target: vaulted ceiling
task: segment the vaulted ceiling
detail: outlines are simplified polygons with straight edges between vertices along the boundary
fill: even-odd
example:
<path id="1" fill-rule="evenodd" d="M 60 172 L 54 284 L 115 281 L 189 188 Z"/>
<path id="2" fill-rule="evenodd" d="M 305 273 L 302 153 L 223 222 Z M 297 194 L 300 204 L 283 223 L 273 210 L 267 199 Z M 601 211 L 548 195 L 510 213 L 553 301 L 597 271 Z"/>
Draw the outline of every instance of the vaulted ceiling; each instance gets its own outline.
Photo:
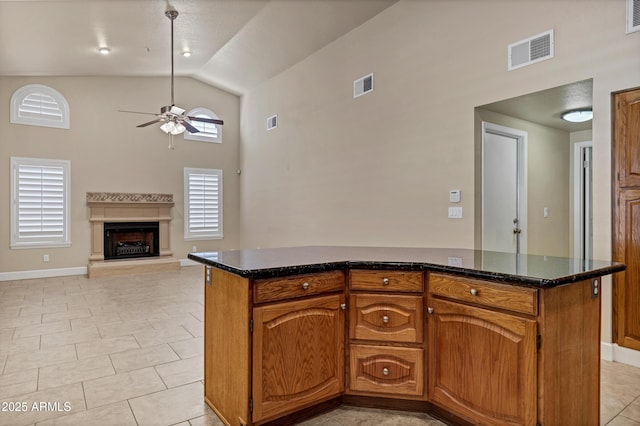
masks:
<path id="1" fill-rule="evenodd" d="M 175 39 L 174 44 L 175 72 L 176 76 L 190 76 L 237 94 L 243 94 L 262 82 L 285 70 L 373 17 L 398 0 L 87 0 L 70 0 L 12 1 L 0 0 L 0 76 L 72 76 L 76 75 L 159 76 L 169 75 L 171 67 L 170 22 L 164 13 L 169 4 L 180 13 L 174 23 Z M 103 45 L 111 49 L 110 55 L 101 55 L 96 50 Z M 180 53 L 187 50 L 193 54 L 184 58 Z"/>

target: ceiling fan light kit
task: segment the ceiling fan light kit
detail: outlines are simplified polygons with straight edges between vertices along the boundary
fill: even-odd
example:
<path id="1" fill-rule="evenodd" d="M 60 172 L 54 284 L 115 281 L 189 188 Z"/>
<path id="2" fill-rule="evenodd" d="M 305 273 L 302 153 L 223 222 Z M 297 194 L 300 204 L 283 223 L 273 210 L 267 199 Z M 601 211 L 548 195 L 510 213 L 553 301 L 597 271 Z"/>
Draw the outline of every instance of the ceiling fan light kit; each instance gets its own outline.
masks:
<path id="1" fill-rule="evenodd" d="M 171 136 L 171 141 L 169 148 L 173 149 L 173 136 L 178 135 L 186 131 L 193 133 L 198 133 L 199 129 L 193 126 L 189 121 L 197 121 L 220 125 L 224 124 L 222 120 L 202 117 L 193 117 L 185 114 L 185 109 L 175 106 L 174 97 L 174 33 L 173 22 L 179 14 L 177 10 L 170 7 L 165 11 L 165 16 L 170 19 L 171 23 L 171 104 L 166 106 L 161 107 L 160 114 L 121 110 L 121 112 L 138 113 L 142 114 L 157 115 L 156 119 L 139 125 L 136 127 L 145 127 L 157 123 L 162 123 L 160 129 Z"/>

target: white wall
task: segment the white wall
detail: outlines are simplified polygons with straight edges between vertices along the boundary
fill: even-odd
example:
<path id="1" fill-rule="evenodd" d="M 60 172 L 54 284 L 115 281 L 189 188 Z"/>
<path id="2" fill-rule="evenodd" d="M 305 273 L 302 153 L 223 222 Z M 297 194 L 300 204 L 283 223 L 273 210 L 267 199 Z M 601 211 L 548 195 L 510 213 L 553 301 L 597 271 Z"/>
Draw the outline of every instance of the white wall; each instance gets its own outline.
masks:
<path id="1" fill-rule="evenodd" d="M 611 259 L 611 121 L 610 92 L 640 85 L 640 33 L 625 35 L 625 0 L 541 0 L 429 1 L 402 0 L 368 22 L 243 97 L 241 107 L 241 209 L 242 245 L 246 247 L 309 244 L 341 244 L 474 247 L 474 107 L 593 77 L 594 208 L 594 256 L 601 259 Z M 553 28 L 555 32 L 555 58 L 511 72 L 507 71 L 507 45 Z M 365 96 L 352 99 L 352 81 L 371 72 L 375 74 L 375 91 Z M 446 218 L 449 189 L 462 189 L 463 220 Z M 603 340 L 611 341 L 611 314 L 604 315 Z M 266 133 L 266 117 L 278 113 L 278 129 Z M 604 303 L 610 303 L 611 280 L 604 279 Z"/>

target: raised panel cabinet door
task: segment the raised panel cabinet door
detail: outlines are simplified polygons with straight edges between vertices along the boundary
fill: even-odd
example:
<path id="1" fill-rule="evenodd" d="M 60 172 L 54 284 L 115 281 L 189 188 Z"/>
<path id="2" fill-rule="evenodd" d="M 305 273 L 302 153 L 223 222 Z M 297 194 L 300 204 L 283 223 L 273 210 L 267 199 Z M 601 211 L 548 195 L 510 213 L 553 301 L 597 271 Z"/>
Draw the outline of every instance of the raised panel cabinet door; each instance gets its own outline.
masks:
<path id="1" fill-rule="evenodd" d="M 428 323 L 429 357 L 427 364 L 428 372 L 428 400 L 478 425 L 535 425 L 537 420 L 536 321 L 457 303 L 434 299 L 428 299 Z"/>
<path id="2" fill-rule="evenodd" d="M 640 187 L 640 89 L 614 94 L 614 133 L 615 167 L 617 174 L 618 187 L 622 188 L 627 187 Z"/>
<path id="3" fill-rule="evenodd" d="M 338 294 L 282 303 L 254 308 L 253 361 L 253 421 L 257 422 L 274 418 L 339 395 L 344 391 L 344 311 L 341 305 L 344 303 L 344 295 Z"/>
<path id="4" fill-rule="evenodd" d="M 618 199 L 618 221 L 614 249 L 614 260 L 626 263 L 626 270 L 614 275 L 614 301 L 616 309 L 614 309 L 615 339 L 620 346 L 640 350 L 640 303 L 640 189 L 636 190 L 624 190 L 620 192 Z"/>

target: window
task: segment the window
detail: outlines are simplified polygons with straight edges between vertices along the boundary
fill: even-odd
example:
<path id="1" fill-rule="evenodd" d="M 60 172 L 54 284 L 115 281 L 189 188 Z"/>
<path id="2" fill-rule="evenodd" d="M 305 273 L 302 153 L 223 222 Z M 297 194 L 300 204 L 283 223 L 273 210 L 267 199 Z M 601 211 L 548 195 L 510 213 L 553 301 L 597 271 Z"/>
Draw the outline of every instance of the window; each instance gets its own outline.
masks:
<path id="1" fill-rule="evenodd" d="M 184 139 L 189 140 L 193 140 L 207 142 L 222 143 L 222 126 L 215 124 L 192 120 L 189 123 L 200 131 L 197 133 L 184 132 Z M 201 118 L 220 119 L 217 115 L 211 111 L 205 108 L 197 108 L 190 111 L 186 114 L 188 116 Z"/>
<path id="2" fill-rule="evenodd" d="M 223 239 L 222 212 L 222 170 L 210 169 L 184 168 L 185 199 L 184 203 L 185 231 L 185 240 Z"/>
<path id="3" fill-rule="evenodd" d="M 11 183 L 12 199 L 11 222 L 11 248 L 48 247 L 60 247 L 70 246 L 69 217 L 69 209 L 70 161 L 11 157 Z"/>
<path id="4" fill-rule="evenodd" d="M 69 106 L 65 98 L 56 90 L 47 86 L 36 84 L 24 86 L 14 92 L 11 99 L 11 114 L 10 123 L 69 129 L 70 127 L 70 117 Z"/>

